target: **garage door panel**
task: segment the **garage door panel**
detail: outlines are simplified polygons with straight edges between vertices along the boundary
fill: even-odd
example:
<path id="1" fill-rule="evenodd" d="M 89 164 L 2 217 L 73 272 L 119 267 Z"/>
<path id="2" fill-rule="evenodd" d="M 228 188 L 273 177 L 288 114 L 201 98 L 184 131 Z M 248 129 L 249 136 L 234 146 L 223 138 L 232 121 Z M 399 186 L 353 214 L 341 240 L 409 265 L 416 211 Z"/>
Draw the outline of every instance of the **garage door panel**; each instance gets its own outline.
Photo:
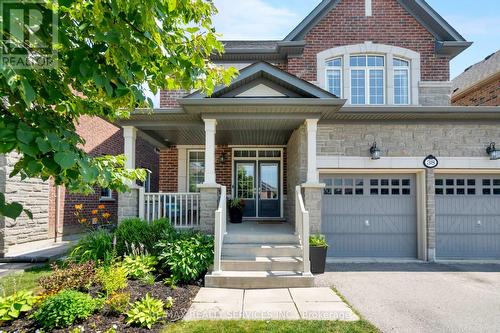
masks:
<path id="1" fill-rule="evenodd" d="M 417 236 L 415 184 L 415 178 L 407 175 L 379 175 L 375 176 L 363 175 L 333 175 L 321 177 L 327 185 L 323 198 L 322 211 L 322 231 L 326 236 L 330 246 L 328 252 L 329 257 L 374 257 L 413 258 L 417 257 Z M 355 184 L 353 189 L 351 184 Z"/>
<path id="2" fill-rule="evenodd" d="M 466 175 L 462 176 L 452 175 L 439 175 L 436 179 L 436 253 L 437 259 L 500 259 L 500 198 L 499 194 L 500 184 L 499 176 L 489 175 Z"/>

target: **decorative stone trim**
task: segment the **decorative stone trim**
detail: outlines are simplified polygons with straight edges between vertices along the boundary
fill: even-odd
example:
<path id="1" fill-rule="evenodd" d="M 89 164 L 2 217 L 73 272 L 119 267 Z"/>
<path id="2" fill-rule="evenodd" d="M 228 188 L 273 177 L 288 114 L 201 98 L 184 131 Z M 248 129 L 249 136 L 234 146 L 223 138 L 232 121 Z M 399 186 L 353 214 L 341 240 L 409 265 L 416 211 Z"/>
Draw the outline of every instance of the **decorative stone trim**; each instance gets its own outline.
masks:
<path id="1" fill-rule="evenodd" d="M 370 41 L 366 41 L 362 44 L 346 45 L 325 50 L 317 54 L 317 83 L 321 88 L 326 89 L 326 61 L 332 58 L 338 57 L 342 57 L 343 61 L 343 76 L 342 89 L 344 96 L 338 96 L 350 101 L 350 71 L 349 58 L 351 54 L 380 54 L 386 56 L 386 104 L 390 105 L 394 105 L 393 76 L 393 57 L 400 57 L 410 61 L 410 93 L 411 105 L 418 105 L 419 101 L 419 82 L 421 78 L 421 62 L 419 53 L 408 49 L 396 46 L 381 44 L 375 44 Z"/>

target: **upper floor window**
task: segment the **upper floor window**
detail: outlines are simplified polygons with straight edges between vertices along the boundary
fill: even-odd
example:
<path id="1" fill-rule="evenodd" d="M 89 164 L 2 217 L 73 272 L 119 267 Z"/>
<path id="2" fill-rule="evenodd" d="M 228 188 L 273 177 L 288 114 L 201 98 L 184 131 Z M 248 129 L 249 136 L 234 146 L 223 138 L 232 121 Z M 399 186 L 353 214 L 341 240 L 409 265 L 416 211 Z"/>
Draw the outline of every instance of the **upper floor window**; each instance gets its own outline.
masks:
<path id="1" fill-rule="evenodd" d="M 338 57 L 340 58 L 336 58 L 326 61 L 326 76 L 327 90 L 335 95 L 340 98 L 342 95 L 342 58 Z"/>
<path id="2" fill-rule="evenodd" d="M 408 61 L 398 58 L 393 58 L 394 82 L 394 104 L 401 105 L 409 104 L 409 70 L 410 65 Z"/>
<path id="3" fill-rule="evenodd" d="M 350 57 L 351 85 L 351 104 L 384 104 L 385 100 L 385 59 L 383 56 L 369 55 L 356 55 Z"/>
<path id="4" fill-rule="evenodd" d="M 349 105 L 417 105 L 419 101 L 420 62 L 420 54 L 412 50 L 392 45 L 376 44 L 368 41 L 361 44 L 345 45 L 336 47 L 322 51 L 317 54 L 317 84 L 340 98 L 347 99 Z"/>

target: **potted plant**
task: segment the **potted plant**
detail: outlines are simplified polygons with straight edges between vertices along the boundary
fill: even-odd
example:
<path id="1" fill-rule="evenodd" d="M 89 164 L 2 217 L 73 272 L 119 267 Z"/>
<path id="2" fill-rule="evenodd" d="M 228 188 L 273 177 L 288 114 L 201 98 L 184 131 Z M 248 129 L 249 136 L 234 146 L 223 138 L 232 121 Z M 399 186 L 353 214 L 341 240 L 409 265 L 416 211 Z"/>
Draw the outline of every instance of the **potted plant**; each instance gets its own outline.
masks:
<path id="1" fill-rule="evenodd" d="M 309 239 L 310 256 L 311 272 L 315 274 L 322 274 L 325 270 L 326 258 L 328 246 L 325 236 L 320 234 L 315 235 L 311 235 Z"/>
<path id="2" fill-rule="evenodd" d="M 230 222 L 233 223 L 242 223 L 243 214 L 244 206 L 244 201 L 240 198 L 234 198 L 229 200 L 228 205 L 229 203 L 229 210 Z"/>

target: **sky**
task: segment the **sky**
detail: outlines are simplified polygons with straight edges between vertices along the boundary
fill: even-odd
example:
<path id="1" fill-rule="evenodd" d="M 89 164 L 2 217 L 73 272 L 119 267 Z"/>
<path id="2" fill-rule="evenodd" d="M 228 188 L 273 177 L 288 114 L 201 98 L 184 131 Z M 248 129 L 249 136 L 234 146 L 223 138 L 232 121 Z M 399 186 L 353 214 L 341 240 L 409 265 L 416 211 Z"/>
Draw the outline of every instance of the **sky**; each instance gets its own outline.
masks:
<path id="1" fill-rule="evenodd" d="M 251 39 L 283 39 L 321 0 L 213 0 L 220 13 L 213 19 L 217 31 L 223 34 L 223 39 L 231 40 L 240 39 L 246 40 Z M 466 40 L 474 42 L 471 47 L 451 61 L 451 75 L 452 79 L 461 73 L 468 67 L 482 60 L 490 54 L 500 49 L 500 0 L 426 0 L 430 5 L 456 29 Z"/>

